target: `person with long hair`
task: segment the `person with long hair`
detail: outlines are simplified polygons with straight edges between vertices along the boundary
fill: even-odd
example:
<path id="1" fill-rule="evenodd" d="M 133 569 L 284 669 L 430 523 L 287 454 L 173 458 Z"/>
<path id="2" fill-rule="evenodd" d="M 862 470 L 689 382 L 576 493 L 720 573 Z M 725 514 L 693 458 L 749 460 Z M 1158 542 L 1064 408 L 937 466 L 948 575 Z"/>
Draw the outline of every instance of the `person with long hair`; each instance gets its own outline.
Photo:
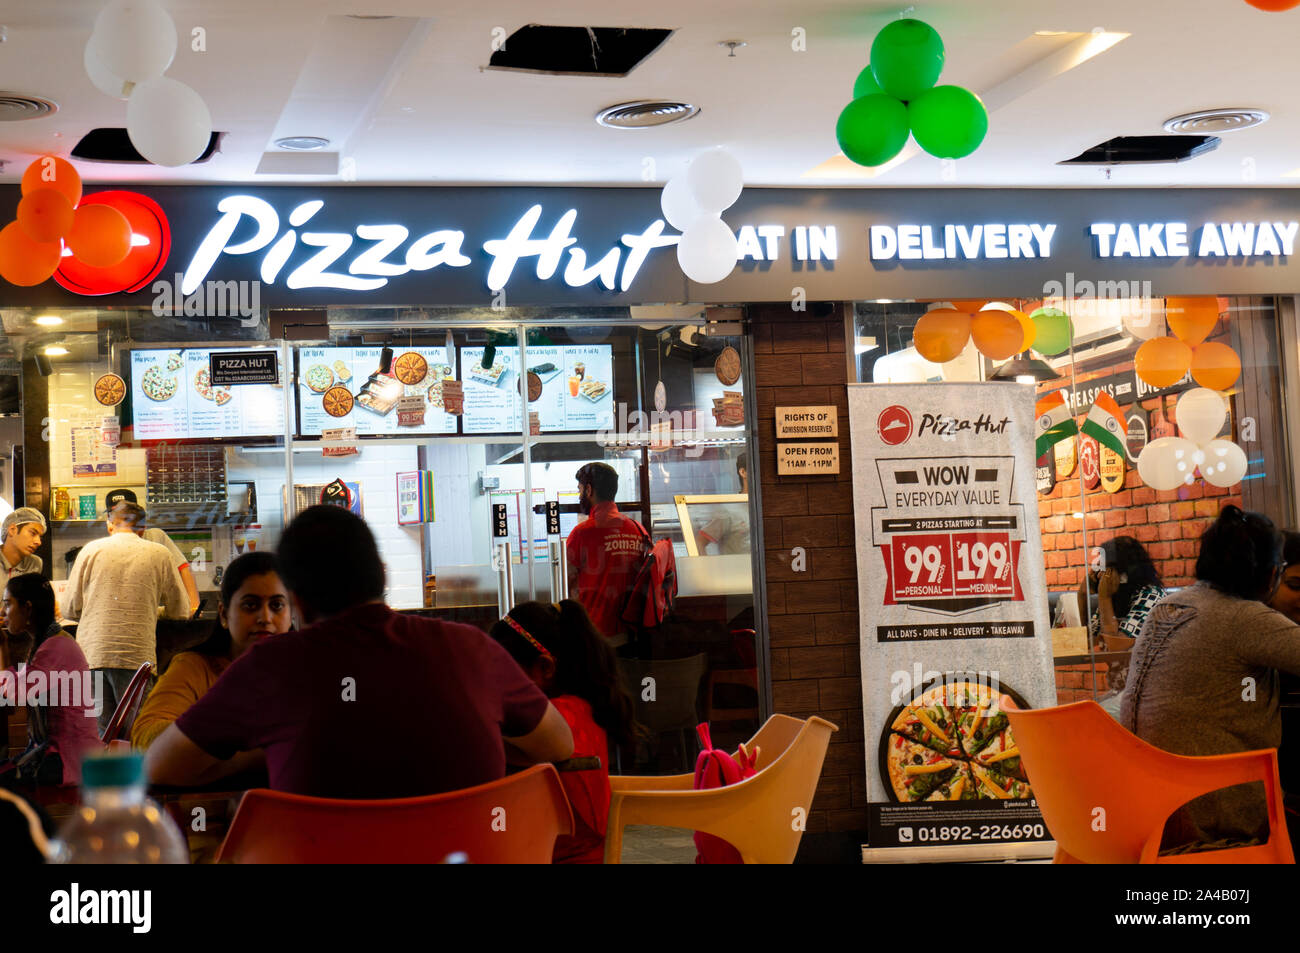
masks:
<path id="1" fill-rule="evenodd" d="M 1283 573 L 1282 580 L 1269 604 L 1271 608 L 1285 615 L 1294 622 L 1300 623 L 1300 533 L 1289 531 L 1283 531 L 1284 542 L 1283 547 Z"/>
<path id="2" fill-rule="evenodd" d="M 1118 536 L 1100 545 L 1096 565 L 1088 571 L 1088 587 L 1098 594 L 1098 611 L 1089 622 L 1089 635 L 1094 644 L 1104 637 L 1136 640 L 1152 606 L 1164 596 L 1164 584 L 1150 556 L 1138 540 L 1130 536 Z M 1081 600 L 1086 589 L 1081 584 L 1079 592 Z"/>
<path id="3" fill-rule="evenodd" d="M 1277 748 L 1281 739 L 1278 670 L 1300 675 L 1300 626 L 1269 607 L 1283 574 L 1283 537 L 1267 517 L 1228 504 L 1202 536 L 1195 572 L 1198 583 L 1165 597 L 1150 612 L 1131 658 L 1127 687 L 1121 699 L 1121 723 L 1147 742 L 1175 754 L 1202 756 Z M 1175 812 L 1165 827 L 1164 848 L 1224 841 L 1237 842 L 1268 839 L 1265 793 L 1260 785 L 1236 785 L 1196 799 Z"/>
<path id="4" fill-rule="evenodd" d="M 23 679 L 27 695 L 29 744 L 24 756 L 18 759 L 23 768 L 23 780 L 44 784 L 79 784 L 81 761 L 86 752 L 100 747 L 90 672 L 84 653 L 74 638 L 56 621 L 54 591 L 48 579 L 34 573 L 10 576 L 3 594 L 6 637 L 0 640 L 0 671 L 11 670 L 4 691 L 17 687 L 13 676 Z M 26 670 L 19 674 L 16 667 L 26 664 Z"/>
<path id="5" fill-rule="evenodd" d="M 257 642 L 291 629 L 290 597 L 281 578 L 277 558 L 271 553 L 259 551 L 239 556 L 229 564 L 222 580 L 218 619 L 206 641 L 173 658 L 139 713 L 132 729 L 131 740 L 134 747 L 143 749 L 205 694 L 232 661 Z"/>
<path id="6" fill-rule="evenodd" d="M 644 736 L 644 729 L 636 721 L 633 701 L 620 681 L 615 652 L 579 602 L 566 599 L 558 604 L 531 602 L 516 605 L 505 618 L 493 625 L 490 633 L 559 710 L 572 732 L 574 743 L 573 762 L 576 767 L 580 759 L 600 758 L 600 765 L 569 771 L 561 764 L 561 778 L 575 813 L 575 834 L 557 838 L 553 859 L 557 863 L 602 863 L 610 797 L 608 762 L 609 741 L 631 745 Z"/>

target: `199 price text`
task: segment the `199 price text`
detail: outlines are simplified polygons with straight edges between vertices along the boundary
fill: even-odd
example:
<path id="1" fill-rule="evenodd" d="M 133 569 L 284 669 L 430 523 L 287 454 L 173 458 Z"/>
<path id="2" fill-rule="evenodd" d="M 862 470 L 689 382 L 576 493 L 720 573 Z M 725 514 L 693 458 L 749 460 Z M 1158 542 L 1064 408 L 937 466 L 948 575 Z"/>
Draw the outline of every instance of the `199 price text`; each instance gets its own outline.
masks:
<path id="1" fill-rule="evenodd" d="M 1016 567 L 1009 535 L 1005 532 L 963 532 L 902 535 L 893 537 L 891 549 L 893 558 L 892 583 L 895 597 L 955 597 L 988 594 L 995 595 L 1013 595 Z"/>

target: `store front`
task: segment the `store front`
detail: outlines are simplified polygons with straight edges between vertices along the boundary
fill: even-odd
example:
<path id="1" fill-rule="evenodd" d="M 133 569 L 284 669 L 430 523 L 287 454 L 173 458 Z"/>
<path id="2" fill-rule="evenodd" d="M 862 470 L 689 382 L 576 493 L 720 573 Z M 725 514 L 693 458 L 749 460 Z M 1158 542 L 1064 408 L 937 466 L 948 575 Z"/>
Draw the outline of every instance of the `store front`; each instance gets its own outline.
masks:
<path id="1" fill-rule="evenodd" d="M 381 545 L 393 607 L 486 626 L 517 601 L 553 601 L 564 594 L 563 541 L 577 520 L 575 470 L 597 460 L 619 471 L 618 505 L 676 548 L 680 594 L 672 621 L 638 659 L 658 664 L 657 744 L 621 769 L 677 772 L 692 761 L 691 725 L 708 718 L 721 745 L 747 737 L 770 712 L 824 716 L 838 724 L 806 831 L 860 844 L 868 825 L 863 721 L 862 614 L 847 386 L 851 382 L 989 378 L 997 368 L 975 355 L 936 370 L 911 358 L 911 329 L 931 301 L 1071 299 L 1077 338 L 1039 393 L 1062 387 L 1085 414 L 1091 387 L 1119 388 L 1130 377 L 1136 341 L 1124 340 L 1122 312 L 1077 306 L 1100 295 L 1158 301 L 1171 294 L 1225 296 L 1225 318 L 1212 333 L 1240 353 L 1244 373 L 1231 394 L 1232 433 L 1249 452 L 1250 474 L 1239 486 L 1158 493 L 1139 486 L 1131 459 L 1113 492 L 1056 463 L 1038 501 L 1047 591 L 1071 592 L 1082 579 L 1091 548 L 1124 529 L 1145 543 L 1170 586 L 1187 583 L 1189 547 L 1214 506 L 1231 498 L 1294 526 L 1293 439 L 1296 369 L 1292 247 L 1300 202 L 1290 191 L 976 192 L 749 190 L 727 215 L 743 254 L 731 277 L 713 286 L 688 283 L 677 268 L 655 190 L 290 188 L 281 189 L 145 188 L 165 227 L 135 273 L 110 288 L 79 279 L 5 292 L 4 325 L 22 367 L 22 433 L 6 499 L 53 515 L 43 555 L 55 581 L 66 577 L 68 553 L 101 533 L 106 493 L 129 488 L 186 551 L 209 614 L 222 569 L 238 552 L 272 548 L 291 515 L 329 493 L 365 516 Z M 835 468 L 792 470 L 776 421 L 791 410 L 832 416 L 836 433 L 801 441 L 835 447 Z M 1110 666 L 1087 657 L 1056 667 L 1057 697 L 1105 695 Z M 1155 434 L 1168 425 L 1180 386 L 1115 397 Z M 214 383 L 212 353 L 248 356 L 254 383 Z M 1232 224 L 1252 223 L 1250 243 Z"/>

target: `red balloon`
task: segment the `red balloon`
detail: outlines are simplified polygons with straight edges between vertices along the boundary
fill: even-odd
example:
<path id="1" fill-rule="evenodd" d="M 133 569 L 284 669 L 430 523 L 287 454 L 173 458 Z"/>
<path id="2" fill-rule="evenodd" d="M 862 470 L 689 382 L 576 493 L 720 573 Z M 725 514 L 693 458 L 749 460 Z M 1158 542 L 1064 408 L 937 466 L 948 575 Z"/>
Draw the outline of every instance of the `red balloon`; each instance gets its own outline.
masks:
<path id="1" fill-rule="evenodd" d="M 1262 10 L 1272 12 L 1280 12 L 1292 9 L 1300 4 L 1300 0 L 1246 0 L 1246 2 L 1255 7 Z"/>

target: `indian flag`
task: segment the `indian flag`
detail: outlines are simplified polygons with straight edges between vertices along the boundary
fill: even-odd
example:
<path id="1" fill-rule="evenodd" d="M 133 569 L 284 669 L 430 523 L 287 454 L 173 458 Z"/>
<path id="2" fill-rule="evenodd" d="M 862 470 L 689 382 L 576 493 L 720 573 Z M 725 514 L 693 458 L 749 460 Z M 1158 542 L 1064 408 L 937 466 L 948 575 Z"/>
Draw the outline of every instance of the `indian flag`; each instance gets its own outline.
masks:
<path id="1" fill-rule="evenodd" d="M 1112 396 L 1103 391 L 1098 393 L 1081 429 L 1083 434 L 1093 437 L 1102 446 L 1107 447 L 1122 457 L 1125 455 L 1126 425 L 1118 405 Z"/>
<path id="2" fill-rule="evenodd" d="M 1078 429 L 1074 419 L 1069 410 L 1061 390 L 1057 390 L 1038 401 L 1035 408 L 1036 418 L 1035 431 L 1036 435 L 1035 453 L 1036 459 L 1042 457 L 1053 445 L 1078 433 Z"/>

